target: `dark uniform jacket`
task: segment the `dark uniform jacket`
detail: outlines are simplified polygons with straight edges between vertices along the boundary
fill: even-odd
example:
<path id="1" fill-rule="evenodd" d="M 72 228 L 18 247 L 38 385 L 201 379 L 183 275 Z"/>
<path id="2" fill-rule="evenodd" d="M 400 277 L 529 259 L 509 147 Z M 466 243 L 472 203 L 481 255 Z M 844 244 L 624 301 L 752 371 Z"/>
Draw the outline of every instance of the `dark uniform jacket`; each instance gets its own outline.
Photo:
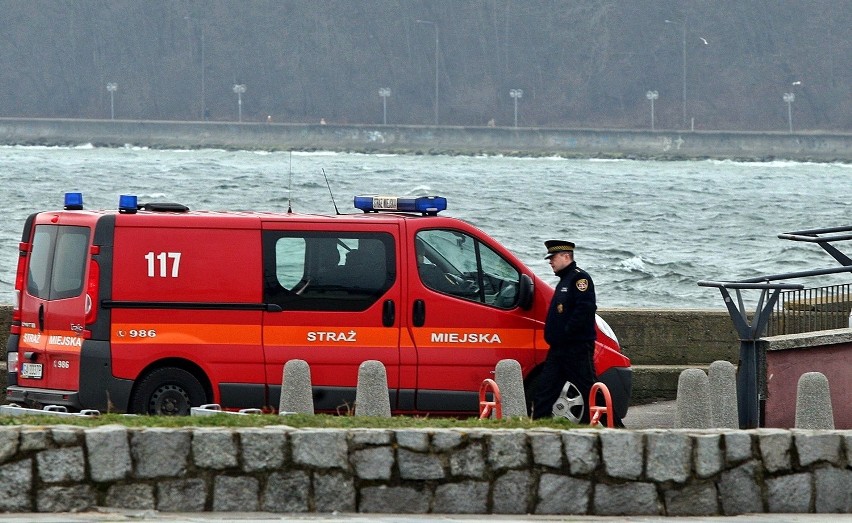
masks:
<path id="1" fill-rule="evenodd" d="M 576 261 L 555 274 L 561 278 L 557 286 L 547 315 L 544 334 L 546 342 L 551 346 L 566 346 L 574 342 L 593 341 L 596 337 L 595 323 L 596 301 L 594 285 L 588 273 L 577 267 Z"/>

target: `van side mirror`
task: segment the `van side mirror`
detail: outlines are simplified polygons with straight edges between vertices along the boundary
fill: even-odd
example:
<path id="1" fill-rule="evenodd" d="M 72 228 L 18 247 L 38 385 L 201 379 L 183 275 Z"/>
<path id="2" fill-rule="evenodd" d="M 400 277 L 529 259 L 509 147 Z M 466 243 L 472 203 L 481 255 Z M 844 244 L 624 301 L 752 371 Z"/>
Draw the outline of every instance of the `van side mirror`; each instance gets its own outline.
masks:
<path id="1" fill-rule="evenodd" d="M 518 304 L 522 309 L 527 310 L 531 309 L 533 305 L 534 293 L 534 283 L 531 277 L 526 274 L 522 274 L 520 279 L 519 300 Z"/>

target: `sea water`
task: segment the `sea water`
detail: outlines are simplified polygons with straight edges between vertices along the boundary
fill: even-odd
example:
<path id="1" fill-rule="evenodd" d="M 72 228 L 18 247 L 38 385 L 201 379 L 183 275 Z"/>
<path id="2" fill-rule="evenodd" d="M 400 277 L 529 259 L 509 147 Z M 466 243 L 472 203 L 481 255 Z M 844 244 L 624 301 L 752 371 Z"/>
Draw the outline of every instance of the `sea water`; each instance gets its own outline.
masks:
<path id="1" fill-rule="evenodd" d="M 446 214 L 472 223 L 506 246 L 550 284 L 556 281 L 543 257 L 545 240 L 553 238 L 576 242 L 576 260 L 595 280 L 599 307 L 724 308 L 718 289 L 697 286 L 698 280 L 732 280 L 818 268 L 839 267 L 838 263 L 815 244 L 777 239 L 777 234 L 794 230 L 851 225 L 852 165 L 836 163 L 702 161 L 649 161 L 477 156 L 358 154 L 323 152 L 269 152 L 210 150 L 158 150 L 142 148 L 50 147 L 0 147 L 0 203 L 3 217 L 0 234 L 0 303 L 11 304 L 18 245 L 24 220 L 31 212 L 61 209 L 65 192 L 82 191 L 87 209 L 116 209 L 120 194 L 136 194 L 140 201 L 169 201 L 183 203 L 192 209 L 286 211 L 327 214 L 356 212 L 351 199 L 357 194 L 440 195 L 449 199 Z M 849 274 L 795 281 L 809 287 L 852 281 Z M 834 244 L 843 252 L 852 254 L 852 241 Z"/>

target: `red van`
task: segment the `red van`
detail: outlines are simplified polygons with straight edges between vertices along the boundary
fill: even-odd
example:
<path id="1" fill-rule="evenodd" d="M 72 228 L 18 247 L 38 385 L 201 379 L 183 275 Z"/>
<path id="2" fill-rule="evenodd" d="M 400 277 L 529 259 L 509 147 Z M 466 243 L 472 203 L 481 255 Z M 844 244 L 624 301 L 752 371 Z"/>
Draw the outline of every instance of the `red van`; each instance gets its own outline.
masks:
<path id="1" fill-rule="evenodd" d="M 9 401 L 28 406 L 61 405 L 71 409 L 186 415 L 192 406 L 216 402 L 224 408 L 271 408 L 279 404 L 283 365 L 292 358 L 310 363 L 315 405 L 322 412 L 353 405 L 359 365 L 366 360 L 379 360 L 386 366 L 392 410 L 397 413 L 460 415 L 477 413 L 479 386 L 502 358 L 519 360 L 527 383 L 533 383 L 547 350 L 541 329 L 553 290 L 504 247 L 470 224 L 438 214 L 447 206 L 444 198 L 355 197 L 358 214 L 323 216 L 292 213 L 191 211 L 183 205 L 168 203 L 138 204 L 135 196 L 122 196 L 117 211 L 83 210 L 82 194 L 68 193 L 64 210 L 32 214 L 25 221 L 15 284 L 16 300 L 8 345 Z M 631 386 L 631 367 L 608 326 L 600 320 L 595 362 L 600 380 L 610 387 L 619 419 L 626 414 Z"/>

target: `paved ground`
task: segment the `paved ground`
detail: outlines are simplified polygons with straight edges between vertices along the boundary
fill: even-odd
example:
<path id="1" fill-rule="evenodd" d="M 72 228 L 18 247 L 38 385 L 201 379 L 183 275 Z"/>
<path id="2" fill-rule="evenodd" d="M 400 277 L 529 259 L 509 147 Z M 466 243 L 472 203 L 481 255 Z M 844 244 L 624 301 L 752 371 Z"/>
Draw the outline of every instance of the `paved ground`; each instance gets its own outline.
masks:
<path id="1" fill-rule="evenodd" d="M 673 428 L 676 416 L 676 401 L 664 401 L 643 405 L 631 406 L 623 422 L 626 428 L 631 429 L 668 428 Z"/>

